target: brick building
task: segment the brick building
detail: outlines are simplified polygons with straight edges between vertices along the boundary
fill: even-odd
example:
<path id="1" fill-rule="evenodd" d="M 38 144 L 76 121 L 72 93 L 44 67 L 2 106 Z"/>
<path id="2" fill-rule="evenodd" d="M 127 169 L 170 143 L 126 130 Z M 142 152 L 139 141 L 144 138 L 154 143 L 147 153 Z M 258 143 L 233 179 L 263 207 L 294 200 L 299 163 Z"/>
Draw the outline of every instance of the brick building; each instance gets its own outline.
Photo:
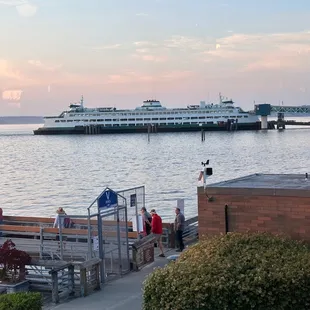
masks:
<path id="1" fill-rule="evenodd" d="M 244 177 L 213 184 L 207 186 L 206 190 L 202 187 L 198 187 L 198 207 L 199 229 L 199 236 L 208 235 L 214 235 L 229 232 L 264 231 L 275 233 L 284 233 L 289 235 L 296 239 L 310 240 L 310 179 L 308 180 L 305 175 L 279 174 L 281 175 L 259 174 L 255 174 Z"/>

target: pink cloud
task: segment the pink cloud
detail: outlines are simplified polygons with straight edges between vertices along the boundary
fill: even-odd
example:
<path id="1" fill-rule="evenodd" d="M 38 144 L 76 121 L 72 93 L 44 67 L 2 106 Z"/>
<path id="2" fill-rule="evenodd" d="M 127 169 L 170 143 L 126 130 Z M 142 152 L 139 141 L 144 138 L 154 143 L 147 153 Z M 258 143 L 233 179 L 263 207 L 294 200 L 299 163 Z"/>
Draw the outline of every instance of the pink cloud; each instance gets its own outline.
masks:
<path id="1" fill-rule="evenodd" d="M 167 61 L 167 57 L 165 56 L 149 55 L 144 55 L 141 57 L 144 61 L 159 62 L 163 62 Z"/>

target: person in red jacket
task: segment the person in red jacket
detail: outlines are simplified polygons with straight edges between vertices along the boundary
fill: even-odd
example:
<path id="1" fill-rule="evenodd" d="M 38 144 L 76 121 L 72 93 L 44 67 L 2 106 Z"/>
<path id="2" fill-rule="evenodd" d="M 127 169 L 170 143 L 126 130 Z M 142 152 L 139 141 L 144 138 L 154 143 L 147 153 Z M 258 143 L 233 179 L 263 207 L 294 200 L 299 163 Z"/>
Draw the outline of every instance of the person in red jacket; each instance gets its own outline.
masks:
<path id="1" fill-rule="evenodd" d="M 161 242 L 162 232 L 162 220 L 160 216 L 156 213 L 155 209 L 152 209 L 150 212 L 152 216 L 151 226 L 151 230 L 153 234 L 156 238 L 156 240 L 159 246 L 161 253 L 159 256 L 161 257 L 165 257 L 163 250 L 162 241 Z"/>

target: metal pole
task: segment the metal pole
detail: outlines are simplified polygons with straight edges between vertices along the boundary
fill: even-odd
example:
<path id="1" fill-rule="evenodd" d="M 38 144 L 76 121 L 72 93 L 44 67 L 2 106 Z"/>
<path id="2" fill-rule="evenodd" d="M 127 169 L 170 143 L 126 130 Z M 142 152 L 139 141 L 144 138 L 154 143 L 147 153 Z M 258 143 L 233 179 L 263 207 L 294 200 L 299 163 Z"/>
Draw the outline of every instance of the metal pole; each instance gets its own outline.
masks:
<path id="1" fill-rule="evenodd" d="M 129 247 L 128 230 L 128 225 L 127 208 L 127 201 L 125 198 L 125 221 L 126 237 L 126 250 L 127 258 L 128 270 L 130 270 L 130 262 Z"/>
<path id="2" fill-rule="evenodd" d="M 228 205 L 226 204 L 224 208 L 225 214 L 225 233 L 227 234 L 229 232 L 229 228 L 228 215 Z"/>
<path id="3" fill-rule="evenodd" d="M 99 212 L 97 216 L 98 232 L 99 252 L 99 258 L 101 259 L 100 268 L 100 277 L 101 283 L 104 283 L 105 281 L 105 270 L 104 265 L 105 267 L 104 260 L 104 254 L 103 245 L 102 228 L 102 222 L 100 213 Z"/>
<path id="4" fill-rule="evenodd" d="M 62 220 L 63 217 L 60 213 L 59 215 L 59 236 L 60 248 L 60 252 L 61 260 L 63 260 L 63 246 L 62 225 L 63 221 Z"/>
<path id="5" fill-rule="evenodd" d="M 203 177 L 204 189 L 206 189 L 206 181 L 207 177 L 206 173 L 206 169 L 204 166 L 203 171 Z"/>
<path id="6" fill-rule="evenodd" d="M 136 197 L 135 202 L 135 206 L 136 222 L 137 231 L 138 237 L 140 232 L 139 229 L 139 217 L 138 210 L 137 206 L 138 208 L 137 199 L 138 201 L 137 191 L 135 190 Z M 144 207 L 144 204 L 143 205 Z M 127 208 L 126 209 L 127 211 Z"/>
<path id="7" fill-rule="evenodd" d="M 40 259 L 44 258 L 43 257 L 43 246 L 44 248 L 43 243 L 43 227 L 40 227 Z"/>
<path id="8" fill-rule="evenodd" d="M 122 275 L 122 263 L 121 259 L 122 261 L 121 252 L 121 243 L 120 228 L 119 211 L 119 205 L 117 205 L 117 233 L 118 247 L 118 251 L 119 267 L 119 274 Z"/>
<path id="9" fill-rule="evenodd" d="M 143 207 L 145 207 L 145 186 L 143 186 Z"/>
<path id="10" fill-rule="evenodd" d="M 91 234 L 91 228 L 90 213 L 90 209 L 88 209 L 88 251 L 89 251 L 88 255 L 88 259 L 91 259 L 92 257 L 92 249 Z"/>

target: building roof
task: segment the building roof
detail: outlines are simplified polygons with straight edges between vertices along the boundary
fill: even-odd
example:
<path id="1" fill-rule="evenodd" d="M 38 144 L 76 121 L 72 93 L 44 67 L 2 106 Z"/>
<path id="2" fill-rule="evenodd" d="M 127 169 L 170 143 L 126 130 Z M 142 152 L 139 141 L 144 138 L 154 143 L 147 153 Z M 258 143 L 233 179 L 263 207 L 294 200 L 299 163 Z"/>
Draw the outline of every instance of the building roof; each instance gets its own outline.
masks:
<path id="1" fill-rule="evenodd" d="M 207 185 L 207 188 L 223 188 L 230 189 L 234 188 L 245 189 L 268 189 L 303 190 L 310 190 L 310 173 L 309 175 L 309 179 L 306 179 L 306 174 L 253 174 L 247 176 Z"/>

